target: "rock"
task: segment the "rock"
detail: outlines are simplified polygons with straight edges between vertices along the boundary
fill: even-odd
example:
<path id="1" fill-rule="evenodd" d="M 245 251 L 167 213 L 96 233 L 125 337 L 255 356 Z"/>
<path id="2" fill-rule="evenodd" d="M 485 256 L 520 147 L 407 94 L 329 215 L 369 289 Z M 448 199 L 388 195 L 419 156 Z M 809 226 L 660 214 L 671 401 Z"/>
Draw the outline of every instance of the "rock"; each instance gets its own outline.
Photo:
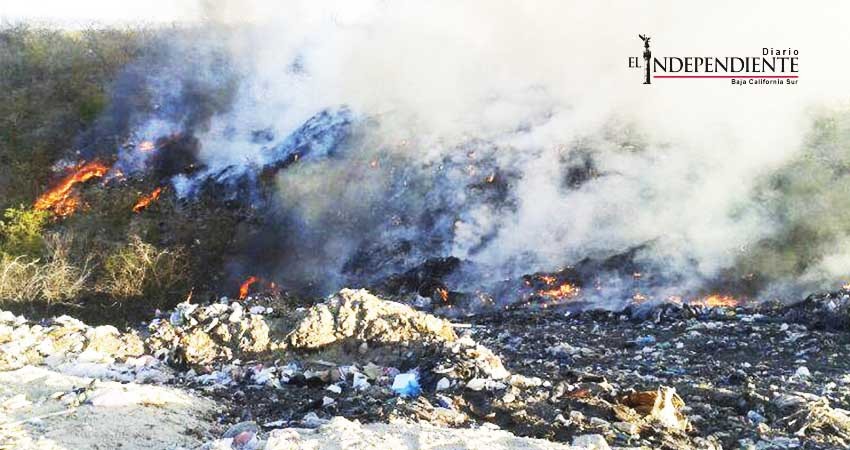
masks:
<path id="1" fill-rule="evenodd" d="M 441 377 L 436 384 L 436 388 L 435 386 L 436 391 L 440 391 L 448 389 L 451 385 L 451 382 L 445 377 Z"/>
<path id="2" fill-rule="evenodd" d="M 589 450 L 611 450 L 607 442 L 603 436 L 599 434 L 588 434 L 586 435 L 581 435 L 573 438 L 572 443 L 573 446 Z"/>
<path id="3" fill-rule="evenodd" d="M 466 388 L 475 391 L 480 391 L 486 387 L 486 380 L 481 378 L 476 378 L 469 380 L 466 384 Z"/>
<path id="4" fill-rule="evenodd" d="M 541 386 L 543 384 L 543 380 L 537 377 L 528 377 L 521 375 L 516 374 L 509 376 L 508 383 L 512 386 L 522 389 L 524 389 Z"/>
<path id="5" fill-rule="evenodd" d="M 86 350 L 96 351 L 101 353 L 114 354 L 118 353 L 122 345 L 120 337 L 120 333 L 115 327 L 106 325 L 92 328 L 86 333 L 87 342 Z"/>
<path id="6" fill-rule="evenodd" d="M 260 430 L 259 426 L 253 421 L 245 421 L 234 425 L 227 430 L 222 436 L 223 440 L 231 439 L 231 448 L 242 450 L 252 450 L 258 448 L 259 442 L 257 435 Z"/>
<path id="7" fill-rule="evenodd" d="M 637 435 L 639 432 L 639 428 L 636 424 L 629 422 L 616 422 L 612 424 L 613 428 L 623 433 L 630 435 Z"/>
<path id="8" fill-rule="evenodd" d="M 270 432 L 266 443 L 265 450 L 297 450 L 304 448 L 301 444 L 301 439 L 299 433 L 292 429 L 277 429 Z"/>
<path id="9" fill-rule="evenodd" d="M 607 421 L 603 419 L 596 417 L 591 417 L 588 422 L 592 427 L 601 428 L 608 428 L 612 425 Z"/>
<path id="10" fill-rule="evenodd" d="M 258 433 L 260 429 L 257 423 L 252 421 L 245 421 L 236 424 L 227 429 L 221 438 L 233 438 L 242 433 L 247 432 Z"/>

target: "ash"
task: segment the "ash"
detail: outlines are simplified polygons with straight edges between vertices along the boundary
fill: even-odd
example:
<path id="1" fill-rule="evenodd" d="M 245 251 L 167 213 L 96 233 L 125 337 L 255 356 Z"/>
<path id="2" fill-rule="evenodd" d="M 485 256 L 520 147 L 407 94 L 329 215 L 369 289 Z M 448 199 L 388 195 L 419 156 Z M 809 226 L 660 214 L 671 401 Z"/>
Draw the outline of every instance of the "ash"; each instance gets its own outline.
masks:
<path id="1" fill-rule="evenodd" d="M 185 303 L 136 330 L 120 331 L 111 327 L 91 327 L 67 317 L 35 323 L 9 313 L 0 314 L 1 370 L 8 374 L 34 366 L 79 378 L 81 386 L 43 398 L 24 398 L 7 384 L 0 393 L 4 421 L 0 443 L 14 447 L 21 438 L 50 430 L 53 419 L 67 428 L 73 417 L 118 404 L 128 407 L 119 393 L 105 403 L 99 386 L 117 381 L 130 385 L 165 385 L 219 406 L 205 409 L 203 432 L 195 431 L 193 448 L 350 448 L 356 440 L 362 448 L 380 448 L 390 442 L 400 448 L 422 448 L 437 442 L 451 443 L 454 448 L 516 448 L 819 449 L 846 448 L 850 443 L 850 295 L 845 291 L 814 295 L 795 305 L 705 306 L 668 303 L 632 306 L 620 311 L 514 308 L 484 316 L 470 316 L 462 324 L 421 311 L 407 304 L 379 298 L 364 290 L 345 289 L 316 305 L 302 305 L 288 298 L 264 296 L 204 305 Z M 62 412 L 61 422 L 46 415 L 34 422 L 27 419 L 28 403 L 49 411 L 53 401 Z"/>

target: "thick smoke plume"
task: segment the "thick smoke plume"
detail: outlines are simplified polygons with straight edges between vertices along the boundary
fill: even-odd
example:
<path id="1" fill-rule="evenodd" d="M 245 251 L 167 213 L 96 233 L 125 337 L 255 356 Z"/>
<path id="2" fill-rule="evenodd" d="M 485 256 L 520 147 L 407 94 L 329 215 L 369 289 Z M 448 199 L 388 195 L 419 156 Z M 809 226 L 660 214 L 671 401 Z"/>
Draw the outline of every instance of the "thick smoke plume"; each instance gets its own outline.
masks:
<path id="1" fill-rule="evenodd" d="M 795 295 L 803 290 L 834 286 L 850 276 L 850 177 L 850 120 L 845 105 L 847 63 L 836 43 L 850 42 L 845 3 L 816 9 L 722 2 L 703 7 L 673 2 L 653 4 L 652 13 L 631 1 L 609 9 L 592 2 L 342 2 L 334 3 L 205 2 L 200 26 L 217 30 L 162 44 L 182 56 L 148 74 L 148 87 L 165 109 L 147 111 L 133 128 L 147 140 L 180 133 L 193 136 L 199 172 L 170 174 L 180 195 L 191 196 L 201 181 L 213 177 L 225 183 L 275 165 L 275 195 L 268 204 L 268 230 L 247 240 L 238 264 L 258 266 L 284 283 L 328 292 L 344 283 L 368 283 L 435 257 L 455 256 L 465 263 L 451 288 L 473 290 L 536 271 L 554 271 L 587 258 L 601 260 L 626 253 L 652 282 L 643 294 L 661 298 L 717 288 L 719 282 L 746 287 L 753 296 Z M 640 72 L 626 69 L 627 58 L 643 51 L 638 33 L 650 34 L 657 55 L 760 55 L 763 47 L 799 49 L 801 78 L 797 86 L 732 86 L 724 80 L 658 80 L 651 86 L 640 85 Z M 599 297 L 616 300 L 634 295 L 621 276 L 612 274 L 597 279 Z M 233 96 L 214 95 L 224 85 Z"/>

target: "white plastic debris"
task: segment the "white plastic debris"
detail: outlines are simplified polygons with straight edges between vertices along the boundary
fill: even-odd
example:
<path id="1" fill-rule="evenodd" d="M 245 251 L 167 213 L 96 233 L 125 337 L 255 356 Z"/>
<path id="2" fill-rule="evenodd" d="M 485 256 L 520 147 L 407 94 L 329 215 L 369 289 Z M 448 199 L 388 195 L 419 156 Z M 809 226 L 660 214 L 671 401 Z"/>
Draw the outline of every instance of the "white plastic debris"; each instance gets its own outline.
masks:
<path id="1" fill-rule="evenodd" d="M 275 371 L 275 367 L 265 367 L 256 371 L 253 376 L 253 381 L 258 384 L 262 385 L 267 384 L 274 378 Z"/>
<path id="2" fill-rule="evenodd" d="M 335 384 L 331 384 L 326 387 L 326 390 L 330 391 L 336 394 L 341 394 L 342 390 L 342 389 L 339 385 Z"/>
<path id="3" fill-rule="evenodd" d="M 445 390 L 449 388 L 451 384 L 449 380 L 445 377 L 442 377 L 436 384 L 436 391 L 440 391 Z"/>
<path id="4" fill-rule="evenodd" d="M 356 390 L 363 390 L 368 388 L 371 386 L 368 380 L 367 376 L 361 373 L 355 372 L 353 375 L 352 387 Z"/>

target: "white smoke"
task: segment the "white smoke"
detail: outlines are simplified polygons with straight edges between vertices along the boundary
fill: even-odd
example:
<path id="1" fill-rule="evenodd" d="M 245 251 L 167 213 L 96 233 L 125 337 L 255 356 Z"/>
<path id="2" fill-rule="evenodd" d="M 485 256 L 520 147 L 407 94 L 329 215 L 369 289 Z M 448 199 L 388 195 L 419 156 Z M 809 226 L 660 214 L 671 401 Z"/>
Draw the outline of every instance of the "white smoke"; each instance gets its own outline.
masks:
<path id="1" fill-rule="evenodd" d="M 473 166 L 489 157 L 501 171 L 511 173 L 512 206 L 468 201 L 463 186 L 487 175 L 478 171 L 464 180 L 455 172 L 442 187 L 453 205 L 460 205 L 445 252 L 494 267 L 510 267 L 521 259 L 520 271 L 551 270 L 589 255 L 605 256 L 649 243 L 641 258 L 666 267 L 679 267 L 697 279 L 713 277 L 784 225 L 753 193 L 761 180 L 798 158 L 811 124 L 811 108 L 846 100 L 850 86 L 842 77 L 849 71 L 843 44 L 850 41 L 847 2 L 832 1 L 814 8 L 798 3 L 716 1 L 702 5 L 672 1 L 650 3 L 557 1 L 385 1 L 202 1 L 196 19 L 229 29 L 224 39 L 243 79 L 237 102 L 228 114 L 217 116 L 201 136 L 201 158 L 213 169 L 234 165 L 247 167 L 268 162 L 268 152 L 251 140 L 251 130 L 268 127 L 285 137 L 319 111 L 345 105 L 360 119 L 356 149 L 346 154 L 352 164 L 383 158 L 416 166 L 419 173 L 445 171 L 443 161 Z M 641 33 L 650 35 L 655 56 L 759 56 L 763 47 L 800 50 L 800 81 L 794 86 L 732 86 L 728 80 L 657 80 L 650 86 L 641 85 L 642 72 L 627 69 L 627 58 L 642 53 Z M 326 166 L 280 174 L 281 197 L 313 220 L 326 213 L 357 214 L 379 207 L 394 174 L 357 176 L 358 171 L 330 161 Z M 843 234 L 830 243 L 834 249 L 806 275 L 818 280 L 850 275 L 849 239 Z M 580 147 L 590 152 L 599 176 L 571 190 L 564 185 L 564 164 Z M 426 202 L 428 191 L 407 192 L 411 203 Z M 345 253 L 336 239 L 332 251 Z"/>
<path id="2" fill-rule="evenodd" d="M 203 139 L 205 159 L 229 164 L 261 158 L 255 145 L 222 138 L 215 130 L 267 123 L 284 136 L 317 111 L 344 104 L 363 117 L 378 118 L 369 145 L 382 146 L 423 164 L 441 159 L 471 139 L 485 141 L 499 162 L 521 173 L 512 188 L 519 202 L 512 211 L 481 204 L 459 212 L 450 252 L 498 267 L 530 252 L 531 269 L 552 269 L 588 255 L 606 255 L 653 241 L 651 259 L 684 267 L 693 262 L 697 277 L 710 277 L 733 263 L 751 245 L 772 234 L 778 224 L 751 196 L 758 180 L 797 156 L 809 126 L 807 108 L 835 99 L 847 99 L 848 86 L 840 77 L 847 69 L 839 43 L 850 42 L 850 34 L 842 19 L 850 8 L 843 2 L 832 2 L 833 8 L 807 8 L 797 5 L 716 2 L 702 6 L 673 1 L 639 5 L 625 1 L 612 8 L 586 2 L 340 2 L 334 3 L 292 2 L 282 9 L 274 2 L 210 2 L 207 15 L 217 21 L 251 22 L 250 31 L 232 36 L 232 53 L 250 76 L 236 109 Z M 801 77 L 797 86 L 733 86 L 726 80 L 656 80 L 652 86 L 640 85 L 640 72 L 626 69 L 626 58 L 642 52 L 638 33 L 650 34 L 655 55 L 759 55 L 763 47 L 799 49 Z M 598 171 L 605 175 L 574 190 L 564 189 L 561 161 L 579 141 L 591 146 Z M 820 270 L 837 277 L 850 273 L 846 249 L 824 259 Z M 334 190 L 314 186 L 301 195 L 325 206 Z M 495 232 L 480 252 L 468 253 Z M 622 146 L 631 141 L 642 148 L 632 151 Z"/>

